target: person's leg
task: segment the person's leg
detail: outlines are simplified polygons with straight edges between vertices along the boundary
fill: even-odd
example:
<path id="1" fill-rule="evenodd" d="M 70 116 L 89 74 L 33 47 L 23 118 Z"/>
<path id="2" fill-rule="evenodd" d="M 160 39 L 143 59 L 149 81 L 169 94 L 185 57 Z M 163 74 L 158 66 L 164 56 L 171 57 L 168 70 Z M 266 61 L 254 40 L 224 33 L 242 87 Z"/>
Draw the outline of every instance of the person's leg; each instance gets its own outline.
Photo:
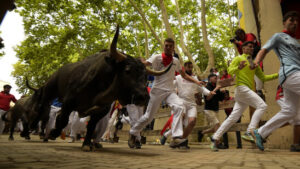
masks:
<path id="1" fill-rule="evenodd" d="M 184 106 L 182 100 L 174 93 L 170 93 L 170 94 L 166 99 L 167 104 L 169 105 L 172 110 L 173 114 L 173 119 L 172 126 L 171 131 L 172 129 L 172 137 L 175 138 L 182 138 L 183 132 L 183 125 L 182 118 L 184 110 Z"/>
<path id="2" fill-rule="evenodd" d="M 236 133 L 237 144 L 237 148 L 242 148 L 241 134 L 240 131 L 236 131 L 235 133 Z M 241 123 L 241 117 L 237 122 L 237 123 Z"/>
<path id="3" fill-rule="evenodd" d="M 210 128 L 203 130 L 202 133 L 203 135 L 208 133 L 212 133 L 216 131 L 218 131 L 216 130 L 220 127 L 220 123 L 217 117 L 217 112 L 210 110 L 204 110 L 205 115 L 209 124 Z"/>
<path id="4" fill-rule="evenodd" d="M 266 124 L 262 126 L 258 129 L 258 133 L 263 139 L 270 135 L 272 131 L 282 126 L 296 116 L 296 112 L 299 101 L 299 95 L 298 95 L 294 92 L 286 89 L 285 87 L 284 90 L 284 103 L 281 108 L 281 111 L 276 114 L 269 120 L 268 120 Z M 299 92 L 300 94 L 300 89 Z"/>
<path id="5" fill-rule="evenodd" d="M 94 134 L 93 138 L 93 142 L 96 143 L 100 142 L 102 138 L 103 134 L 104 134 L 107 127 L 110 116 L 110 113 L 107 113 L 103 118 L 98 121 L 96 125 Z"/>
<path id="6" fill-rule="evenodd" d="M 69 143 L 75 142 L 76 136 L 78 129 L 80 121 L 80 119 L 78 115 L 78 112 L 74 112 L 74 115 L 72 120 L 71 129 L 70 135 L 71 141 L 70 139 Z"/>
<path id="7" fill-rule="evenodd" d="M 103 135 L 102 134 L 102 139 L 104 140 L 109 139 L 110 135 L 110 132 L 113 125 L 115 119 L 114 118 L 116 117 L 118 110 L 119 109 L 115 109 L 112 114 L 110 118 L 109 119 L 106 129 Z"/>
<path id="8" fill-rule="evenodd" d="M 244 92 L 244 87 L 248 88 L 245 86 L 237 86 L 235 90 L 235 103 L 233 109 L 233 110 L 227 119 L 225 120 L 214 134 L 213 136 L 213 140 L 219 140 L 222 135 L 227 131 L 228 131 L 231 126 L 238 121 L 242 114 L 244 112 L 248 105 L 247 102 L 248 101 L 247 98 L 243 92 Z"/>
<path id="9" fill-rule="evenodd" d="M 140 106 L 137 106 L 133 104 L 130 104 L 126 106 L 126 107 L 130 121 L 130 125 L 131 127 L 134 126 L 141 117 L 143 112 L 143 109 L 140 109 L 144 107 Z M 141 138 L 140 133 L 137 133 L 137 140 L 140 140 Z"/>
<path id="10" fill-rule="evenodd" d="M 2 134 L 5 126 L 5 121 L 2 120 L 1 116 L 5 114 L 5 111 L 0 109 L 0 136 Z"/>
<path id="11" fill-rule="evenodd" d="M 249 125 L 247 129 L 247 132 L 251 132 L 252 130 L 256 129 L 261 118 L 265 111 L 266 111 L 267 107 L 266 103 L 263 101 L 261 97 L 260 97 L 253 91 L 248 88 L 244 88 L 243 96 L 244 100 L 247 100 L 246 104 L 247 103 L 253 107 L 255 108 L 255 110 L 252 117 Z"/>
<path id="12" fill-rule="evenodd" d="M 256 144 L 260 150 L 264 151 L 263 140 L 263 139 L 270 135 L 274 130 L 282 126 L 291 120 L 296 117 L 299 103 L 300 101 L 300 72 L 296 72 L 291 75 L 287 78 L 283 84 L 284 102 L 284 103 L 281 107 L 281 111 L 274 116 L 264 125 L 257 130 L 253 131 L 256 138 Z"/>
<path id="13" fill-rule="evenodd" d="M 197 111 L 196 106 L 192 105 L 189 105 L 185 107 L 187 108 L 186 112 L 186 117 L 184 117 L 188 119 L 188 124 L 184 130 L 184 132 L 182 138 L 187 138 L 192 131 L 195 125 L 196 125 Z"/>
<path id="14" fill-rule="evenodd" d="M 188 143 L 187 139 L 183 139 L 182 137 L 183 133 L 183 124 L 182 120 L 185 107 L 184 108 L 183 101 L 174 93 L 170 93 L 170 94 L 166 99 L 166 101 L 171 109 L 173 113 L 173 120 L 171 129 L 172 131 L 172 138 L 173 138 L 170 144 L 170 147 L 173 148 L 180 147 L 182 146 L 186 148 L 189 148 L 187 144 Z"/>
<path id="15" fill-rule="evenodd" d="M 130 148 L 134 148 L 135 147 L 136 139 L 137 136 L 141 134 L 140 133 L 144 127 L 152 121 L 154 117 L 154 114 L 158 111 L 161 101 L 167 97 L 168 95 L 169 94 L 165 91 L 158 89 L 152 89 L 150 93 L 150 99 L 148 103 L 147 109 L 144 115 L 140 117 L 140 119 L 136 122 L 134 126 L 132 126 L 129 133 L 130 133 L 130 137 L 128 141 L 128 144 Z"/>
<path id="16" fill-rule="evenodd" d="M 143 128 L 153 120 L 154 116 L 154 114 L 158 111 L 161 101 L 165 99 L 167 96 L 167 92 L 159 89 L 152 89 L 150 93 L 150 99 L 148 104 L 147 109 L 144 115 L 136 122 L 134 126 L 132 126 L 130 130 L 130 134 L 136 136 L 141 132 Z"/>
<path id="17" fill-rule="evenodd" d="M 57 112 L 61 109 L 60 108 L 53 106 L 51 106 L 51 108 L 49 116 L 49 120 L 46 126 L 46 130 L 45 137 L 47 140 L 51 130 L 52 129 L 55 127 L 56 113 Z"/>

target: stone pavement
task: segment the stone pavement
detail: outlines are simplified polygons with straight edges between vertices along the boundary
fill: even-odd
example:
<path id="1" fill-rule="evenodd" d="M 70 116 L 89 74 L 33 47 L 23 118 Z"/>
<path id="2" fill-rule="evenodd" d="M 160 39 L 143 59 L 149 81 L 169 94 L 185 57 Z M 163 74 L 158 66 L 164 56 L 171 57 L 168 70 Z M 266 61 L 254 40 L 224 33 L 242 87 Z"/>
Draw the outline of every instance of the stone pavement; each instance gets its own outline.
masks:
<path id="1" fill-rule="evenodd" d="M 218 152 L 211 152 L 208 145 L 192 145 L 190 150 L 171 149 L 167 146 L 155 145 L 144 145 L 141 150 L 129 149 L 126 142 L 113 144 L 103 143 L 104 148 L 100 151 L 94 152 L 81 152 L 81 142 L 73 143 L 67 143 L 67 140 L 50 141 L 46 143 L 41 142 L 37 136 L 32 136 L 32 140 L 26 141 L 15 134 L 15 141 L 8 141 L 8 135 L 0 135 L 0 169 L 17 168 L 33 169 L 42 168 L 108 168 L 112 169 L 119 168 L 138 169 L 151 168 L 160 169 L 158 168 L 168 169 L 196 168 L 203 169 L 232 169 L 245 168 L 280 169 L 300 169 L 300 154 L 287 151 L 289 150 L 268 149 L 264 152 L 254 149 L 237 149 L 233 148 L 226 150 L 221 150 Z"/>

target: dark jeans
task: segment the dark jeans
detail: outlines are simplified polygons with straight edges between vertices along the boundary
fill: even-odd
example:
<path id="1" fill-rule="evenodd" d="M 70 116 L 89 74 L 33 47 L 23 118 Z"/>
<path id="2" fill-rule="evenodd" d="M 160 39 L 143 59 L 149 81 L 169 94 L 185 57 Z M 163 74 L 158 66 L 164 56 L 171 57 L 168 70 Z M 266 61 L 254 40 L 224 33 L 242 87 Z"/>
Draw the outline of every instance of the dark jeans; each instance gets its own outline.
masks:
<path id="1" fill-rule="evenodd" d="M 242 146 L 241 137 L 240 131 L 236 131 L 237 146 L 239 148 L 243 147 Z M 224 146 L 229 147 L 228 140 L 228 136 L 227 132 L 223 134 L 223 140 Z M 237 122 L 237 123 L 241 123 L 241 117 Z M 226 113 L 227 117 L 231 114 L 227 113 Z"/>

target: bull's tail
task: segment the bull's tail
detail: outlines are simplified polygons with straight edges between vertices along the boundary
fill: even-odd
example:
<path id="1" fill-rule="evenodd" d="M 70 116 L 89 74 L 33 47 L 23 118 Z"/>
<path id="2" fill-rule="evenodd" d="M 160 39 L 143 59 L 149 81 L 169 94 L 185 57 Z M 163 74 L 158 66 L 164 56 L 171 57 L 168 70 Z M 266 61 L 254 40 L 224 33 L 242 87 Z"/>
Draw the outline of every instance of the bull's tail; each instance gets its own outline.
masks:
<path id="1" fill-rule="evenodd" d="M 34 88 L 30 85 L 27 77 L 26 78 L 26 85 L 27 87 L 35 92 L 37 92 L 38 89 Z"/>

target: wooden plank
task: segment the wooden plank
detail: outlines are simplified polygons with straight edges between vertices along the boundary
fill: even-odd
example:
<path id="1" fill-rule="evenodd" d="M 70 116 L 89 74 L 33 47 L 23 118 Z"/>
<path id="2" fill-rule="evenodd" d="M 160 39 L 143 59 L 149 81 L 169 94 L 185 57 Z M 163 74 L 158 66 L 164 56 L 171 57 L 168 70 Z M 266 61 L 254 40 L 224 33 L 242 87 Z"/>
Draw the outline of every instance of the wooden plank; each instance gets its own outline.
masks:
<path id="1" fill-rule="evenodd" d="M 217 84 L 221 86 L 221 88 L 232 86 L 234 86 L 235 85 L 234 78 L 227 78 L 229 79 L 219 80 L 218 80 Z"/>

